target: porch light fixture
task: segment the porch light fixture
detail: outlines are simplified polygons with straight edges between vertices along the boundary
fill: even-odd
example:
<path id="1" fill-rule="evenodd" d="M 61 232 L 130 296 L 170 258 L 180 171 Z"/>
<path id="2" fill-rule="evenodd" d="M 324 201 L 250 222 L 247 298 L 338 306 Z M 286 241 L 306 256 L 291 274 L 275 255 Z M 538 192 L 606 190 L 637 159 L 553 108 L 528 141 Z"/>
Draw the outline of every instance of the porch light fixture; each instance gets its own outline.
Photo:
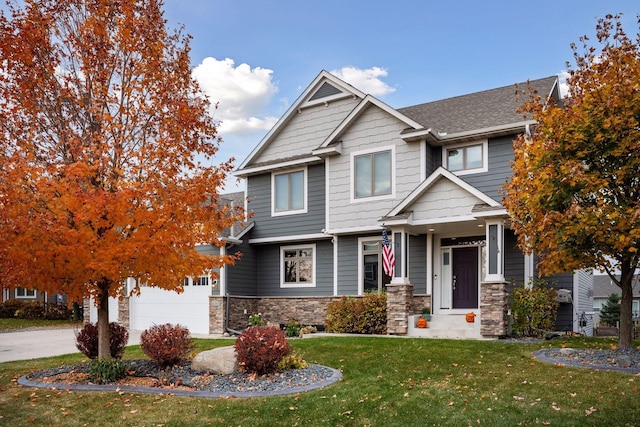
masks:
<path id="1" fill-rule="evenodd" d="M 484 224 L 478 224 L 477 227 L 482 228 L 484 227 Z"/>
<path id="2" fill-rule="evenodd" d="M 435 230 L 435 228 L 429 228 L 428 231 L 430 232 L 434 232 Z"/>

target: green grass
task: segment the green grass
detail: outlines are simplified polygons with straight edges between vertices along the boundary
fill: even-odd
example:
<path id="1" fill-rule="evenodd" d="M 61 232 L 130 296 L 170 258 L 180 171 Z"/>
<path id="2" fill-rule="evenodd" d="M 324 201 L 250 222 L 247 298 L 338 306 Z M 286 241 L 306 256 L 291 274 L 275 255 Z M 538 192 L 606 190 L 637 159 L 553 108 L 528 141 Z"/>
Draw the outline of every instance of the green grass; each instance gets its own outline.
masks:
<path id="1" fill-rule="evenodd" d="M 162 395 L 156 396 L 137 393 L 89 392 L 32 389 L 18 386 L 15 381 L 18 376 L 33 370 L 81 362 L 82 354 L 0 364 L 0 425 L 15 426 L 29 425 L 68 426 L 82 425 L 245 426 L 415 426 L 448 425 L 456 426 L 579 425 L 640 426 L 640 377 L 622 373 L 563 367 L 542 363 L 531 358 L 531 351 L 544 347 L 566 345 L 573 347 L 610 346 L 613 340 L 575 338 L 528 344 L 493 341 L 468 341 L 371 337 L 321 337 L 291 341 L 294 347 L 303 353 L 307 361 L 337 368 L 343 372 L 343 379 L 338 383 L 323 389 L 295 395 L 242 399 L 200 399 Z M 228 345 L 233 341 L 222 340 L 195 340 L 198 350 Z M 142 354 L 138 345 L 126 349 L 125 358 L 141 358 Z"/>
<path id="2" fill-rule="evenodd" d="M 82 327 L 82 321 L 56 320 L 30 320 L 26 319 L 4 318 L 0 318 L 0 332 L 37 327 Z"/>

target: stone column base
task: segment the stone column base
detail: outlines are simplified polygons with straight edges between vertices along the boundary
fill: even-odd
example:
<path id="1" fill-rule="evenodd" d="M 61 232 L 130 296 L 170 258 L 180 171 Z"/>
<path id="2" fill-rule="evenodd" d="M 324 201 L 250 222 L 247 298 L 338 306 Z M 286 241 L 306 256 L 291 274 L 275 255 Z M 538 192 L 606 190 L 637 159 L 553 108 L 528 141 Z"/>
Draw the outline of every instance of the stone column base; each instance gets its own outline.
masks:
<path id="1" fill-rule="evenodd" d="M 508 320 L 509 300 L 508 289 L 509 283 L 505 282 L 483 282 L 481 286 L 481 335 L 485 337 L 498 337 L 508 335 Z"/>
<path id="2" fill-rule="evenodd" d="M 392 335 L 406 335 L 408 330 L 408 316 L 411 314 L 414 288 L 412 284 L 404 284 L 400 285 L 387 285 L 387 334 Z"/>

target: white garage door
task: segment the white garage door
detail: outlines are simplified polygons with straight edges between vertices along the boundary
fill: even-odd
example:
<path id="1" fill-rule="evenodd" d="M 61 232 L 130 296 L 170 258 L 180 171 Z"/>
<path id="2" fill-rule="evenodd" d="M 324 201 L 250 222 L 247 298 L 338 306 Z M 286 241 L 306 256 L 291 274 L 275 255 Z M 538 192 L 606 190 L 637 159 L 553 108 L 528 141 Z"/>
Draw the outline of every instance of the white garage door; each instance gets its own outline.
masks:
<path id="1" fill-rule="evenodd" d="M 174 291 L 169 291 L 154 287 L 141 287 L 139 297 L 132 296 L 129 300 L 130 304 L 130 321 L 132 330 L 144 330 L 154 325 L 167 324 L 165 323 L 178 324 L 187 327 L 192 334 L 209 334 L 209 298 L 211 291 L 208 278 L 191 282 L 184 288 L 184 292 L 179 294 Z"/>

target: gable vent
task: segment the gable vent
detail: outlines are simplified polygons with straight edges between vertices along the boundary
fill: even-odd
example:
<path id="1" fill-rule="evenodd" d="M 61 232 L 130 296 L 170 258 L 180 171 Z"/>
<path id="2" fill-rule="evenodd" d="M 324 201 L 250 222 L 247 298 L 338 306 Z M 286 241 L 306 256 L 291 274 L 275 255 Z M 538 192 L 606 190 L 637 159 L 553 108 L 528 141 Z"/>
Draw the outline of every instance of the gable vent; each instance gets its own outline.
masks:
<path id="1" fill-rule="evenodd" d="M 312 101 L 339 94 L 343 92 L 332 85 L 326 82 L 325 81 L 322 85 L 314 94 L 308 101 Z"/>

